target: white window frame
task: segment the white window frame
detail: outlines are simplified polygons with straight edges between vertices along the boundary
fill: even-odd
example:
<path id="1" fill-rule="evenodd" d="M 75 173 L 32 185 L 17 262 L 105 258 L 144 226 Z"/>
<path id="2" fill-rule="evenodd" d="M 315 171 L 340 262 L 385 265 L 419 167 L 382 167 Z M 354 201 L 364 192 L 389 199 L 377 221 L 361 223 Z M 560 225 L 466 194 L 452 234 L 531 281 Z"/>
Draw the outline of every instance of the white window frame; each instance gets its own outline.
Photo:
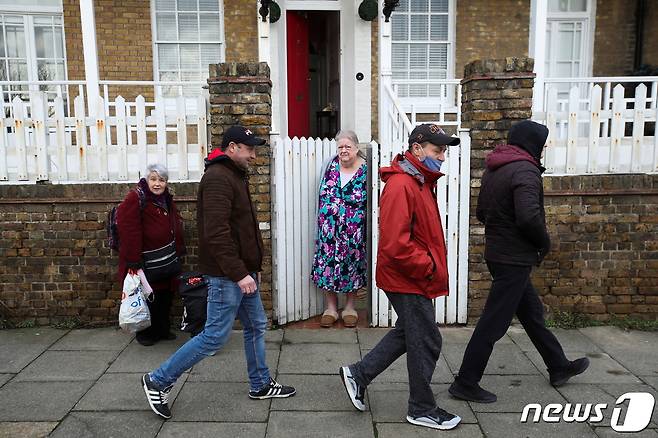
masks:
<path id="1" fill-rule="evenodd" d="M 224 20 L 225 22 L 225 14 L 223 0 L 217 0 L 219 7 L 220 26 L 219 39 L 211 41 L 206 40 L 192 41 L 185 41 L 181 42 L 180 40 L 172 41 L 159 41 L 157 38 L 156 5 L 155 4 L 156 0 L 151 0 L 150 2 L 152 41 L 153 77 L 155 82 L 160 82 L 160 75 L 158 49 L 158 44 L 183 44 L 187 43 L 194 44 L 220 44 L 220 58 L 218 62 L 224 62 L 225 58 L 225 51 L 226 45 Z M 181 77 L 178 82 L 185 82 Z M 178 70 L 178 72 L 181 72 L 179 63 Z M 157 96 L 157 86 L 155 91 Z M 179 61 L 180 63 L 180 53 L 179 55 Z"/>
<path id="2" fill-rule="evenodd" d="M 0 10 L 0 15 L 5 16 L 13 15 L 22 17 L 25 41 L 27 72 L 27 81 L 35 83 L 39 81 L 38 74 L 38 60 L 36 50 L 36 44 L 34 18 L 37 16 L 44 16 L 52 19 L 53 16 L 59 16 L 61 21 L 62 41 L 62 52 L 64 72 L 64 77 L 56 80 L 65 82 L 68 78 L 68 72 L 66 46 L 66 40 L 63 11 L 62 7 L 12 6 L 5 6 L 3 5 Z M 15 91 L 2 89 L 3 93 L 8 93 L 10 101 L 16 95 L 20 95 L 26 91 Z M 39 86 L 36 84 L 26 87 L 31 91 L 39 91 Z M 57 94 L 61 96 L 62 87 L 57 87 Z M 48 93 L 48 99 L 55 97 L 52 93 Z M 5 32 L 3 25 L 1 32 Z M 6 45 L 6 35 L 4 35 L 5 39 Z"/>
<path id="3" fill-rule="evenodd" d="M 448 0 L 448 30 L 447 51 L 446 79 L 455 79 L 456 52 L 456 0 Z M 432 112 L 437 110 L 436 103 L 441 97 L 398 97 L 405 110 L 409 110 L 413 106 L 416 112 Z M 451 103 L 454 99 L 452 87 L 447 87 L 448 92 L 447 101 Z M 398 81 L 392 78 L 392 84 L 395 85 Z"/>
<path id="4" fill-rule="evenodd" d="M 580 21 L 584 23 L 582 34 L 583 42 L 582 46 L 584 49 L 581 54 L 581 74 L 578 76 L 591 76 L 593 69 L 594 39 L 595 33 L 596 11 L 596 0 L 586 0 L 586 11 L 582 12 L 555 12 L 547 11 L 546 35 L 547 41 L 551 46 L 551 53 L 555 53 L 556 47 L 553 47 L 552 42 L 548 37 L 548 32 L 551 27 L 557 28 L 562 21 Z M 555 76 L 550 76 L 547 69 L 544 73 L 546 78 L 550 78 Z M 546 53 L 546 61 L 551 64 L 548 53 Z M 551 39 L 556 38 L 555 33 L 551 32 Z"/>

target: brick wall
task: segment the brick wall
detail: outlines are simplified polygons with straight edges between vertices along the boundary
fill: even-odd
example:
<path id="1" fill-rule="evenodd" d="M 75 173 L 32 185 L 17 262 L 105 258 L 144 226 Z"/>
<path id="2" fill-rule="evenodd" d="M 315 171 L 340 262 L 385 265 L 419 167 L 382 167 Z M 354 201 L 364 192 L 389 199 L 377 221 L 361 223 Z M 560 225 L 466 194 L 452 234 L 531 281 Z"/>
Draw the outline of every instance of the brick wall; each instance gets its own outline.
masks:
<path id="1" fill-rule="evenodd" d="M 257 10 L 259 3 L 254 0 L 224 0 L 224 28 L 226 44 L 225 59 L 228 62 L 258 62 L 258 45 Z M 281 26 L 280 21 L 277 25 Z"/>
<path id="2" fill-rule="evenodd" d="M 69 318 L 76 318 L 89 325 L 116 323 L 121 292 L 121 286 L 116 279 L 117 257 L 106 245 L 105 221 L 109 210 L 123 199 L 132 184 L 45 185 L 0 186 L 0 315 L 17 320 L 36 319 L 38 324 L 54 323 Z M 170 184 L 183 219 L 188 254 L 185 258 L 185 269 L 196 268 L 196 184 Z M 180 308 L 174 310 L 174 315 L 181 316 Z"/>
<path id="3" fill-rule="evenodd" d="M 534 272 L 533 282 L 543 296 L 543 302 L 551 308 L 585 313 L 597 319 L 608 320 L 611 315 L 627 315 L 647 319 L 656 319 L 658 315 L 658 209 L 658 175 L 598 175 L 594 176 L 544 177 L 547 221 L 552 241 L 552 250 L 541 267 Z"/>
<path id="4" fill-rule="evenodd" d="M 645 8 L 643 42 L 643 56 L 642 63 L 658 67 L 658 41 L 655 37 L 654 31 L 656 22 L 658 24 L 658 2 L 645 2 Z"/>
<path id="5" fill-rule="evenodd" d="M 211 144 L 216 145 L 220 144 L 222 135 L 225 129 L 236 124 L 248 127 L 257 135 L 268 139 L 271 128 L 271 84 L 269 66 L 265 63 L 241 63 L 229 62 L 210 66 L 209 90 L 210 94 Z M 257 218 L 264 242 L 264 252 L 261 291 L 261 295 L 266 312 L 272 309 L 272 249 L 271 240 L 270 149 L 269 145 L 257 148 L 256 165 L 250 170 L 249 186 L 251 195 L 257 211 Z"/>
<path id="6" fill-rule="evenodd" d="M 602 1 L 597 3 L 595 31 L 593 72 L 593 76 L 621 76 L 629 74 L 633 69 L 635 42 L 635 16 L 636 0 L 606 0 L 604 5 Z M 650 23 L 647 27 L 647 32 L 652 32 Z"/>
<path id="7" fill-rule="evenodd" d="M 457 15 L 456 20 L 456 54 L 455 77 L 459 78 L 464 70 L 464 66 L 473 60 L 499 58 L 514 56 L 527 56 L 528 52 L 530 9 L 530 0 L 470 0 L 456 2 Z"/>

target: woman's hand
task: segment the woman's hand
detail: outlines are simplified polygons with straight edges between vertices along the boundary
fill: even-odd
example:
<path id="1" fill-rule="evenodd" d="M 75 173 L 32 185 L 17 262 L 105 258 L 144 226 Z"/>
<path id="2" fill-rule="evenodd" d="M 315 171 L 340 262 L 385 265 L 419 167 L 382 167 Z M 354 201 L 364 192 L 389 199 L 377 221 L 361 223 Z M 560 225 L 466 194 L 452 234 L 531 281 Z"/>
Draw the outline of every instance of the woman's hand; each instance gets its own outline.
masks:
<path id="1" fill-rule="evenodd" d="M 257 289 L 257 285 L 255 280 L 251 275 L 247 275 L 237 283 L 241 290 L 243 294 L 248 295 L 255 293 Z"/>

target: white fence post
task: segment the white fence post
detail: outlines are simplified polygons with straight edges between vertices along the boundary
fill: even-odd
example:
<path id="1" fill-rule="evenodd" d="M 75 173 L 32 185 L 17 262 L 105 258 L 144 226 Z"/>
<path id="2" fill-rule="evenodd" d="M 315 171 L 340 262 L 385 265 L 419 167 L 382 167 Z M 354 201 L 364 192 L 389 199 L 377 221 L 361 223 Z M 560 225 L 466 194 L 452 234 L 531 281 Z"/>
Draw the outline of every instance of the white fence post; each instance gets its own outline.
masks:
<path id="1" fill-rule="evenodd" d="M 14 117 L 14 123 L 16 142 L 17 175 L 18 180 L 21 181 L 28 180 L 27 163 L 27 151 L 25 121 L 26 114 L 24 105 L 21 99 L 17 96 L 13 99 Z"/>
<path id="2" fill-rule="evenodd" d="M 43 181 L 48 180 L 49 168 L 48 145 L 46 119 L 47 121 L 47 102 L 45 98 L 45 93 L 39 91 L 30 93 L 31 103 L 31 115 L 34 132 L 36 164 L 36 181 Z"/>
<path id="3" fill-rule="evenodd" d="M 207 105 L 205 96 L 199 96 L 197 99 L 197 130 L 198 156 L 197 163 L 199 171 L 199 177 L 203 176 L 204 168 L 204 160 L 207 155 L 208 148 L 207 133 Z"/>
<path id="4" fill-rule="evenodd" d="M 577 154 L 578 123 L 579 101 L 579 88 L 575 86 L 570 89 L 569 95 L 568 108 L 567 143 L 567 149 L 566 172 L 570 174 L 576 172 Z"/>
<path id="5" fill-rule="evenodd" d="M 179 95 L 176 100 L 178 145 L 178 174 L 180 180 L 186 180 L 188 176 L 187 135 L 186 110 L 185 98 L 181 95 Z"/>
<path id="6" fill-rule="evenodd" d="M 167 138 L 166 125 L 164 97 L 158 92 L 155 103 L 156 128 L 157 148 L 157 158 L 158 162 L 168 168 Z"/>
<path id="7" fill-rule="evenodd" d="M 105 111 L 105 100 L 100 97 L 97 100 L 97 105 L 95 109 L 95 126 L 93 131 L 96 133 L 95 140 L 97 143 L 96 148 L 98 155 L 98 180 L 105 181 L 109 180 L 107 141 L 107 123 Z"/>
<path id="8" fill-rule="evenodd" d="M 87 132 L 85 104 L 82 95 L 78 95 L 74 100 L 75 123 L 76 133 L 76 142 L 78 154 L 78 179 L 85 182 L 88 178 L 87 153 Z"/>
<path id="9" fill-rule="evenodd" d="M 0 181 L 8 181 L 9 177 L 7 162 L 7 146 L 6 129 L 4 117 L 0 117 Z"/>
<path id="10" fill-rule="evenodd" d="M 602 94 L 602 88 L 598 85 L 596 85 L 592 88 L 590 102 L 590 109 L 589 136 L 587 160 L 587 172 L 592 173 L 597 172 L 598 168 L 599 142 L 599 136 L 601 127 L 600 122 L 600 117 Z"/>
<path id="11" fill-rule="evenodd" d="M 148 163 L 147 140 L 146 133 L 146 117 L 145 100 L 142 95 L 138 95 L 136 99 L 136 119 L 137 149 L 138 161 L 139 168 L 138 170 L 140 177 L 145 170 Z M 143 175 L 146 177 L 149 175 Z"/>
<path id="12" fill-rule="evenodd" d="M 612 117 L 611 136 L 609 168 L 611 172 L 618 172 L 620 168 L 620 163 L 621 155 L 620 151 L 622 138 L 624 134 L 625 122 L 624 124 L 623 113 L 626 105 L 624 101 L 624 90 L 623 85 L 619 84 L 613 89 Z"/>
<path id="13" fill-rule="evenodd" d="M 635 89 L 634 112 L 634 116 L 632 136 L 631 169 L 632 172 L 639 172 L 643 169 L 642 158 L 645 121 L 645 114 L 647 89 L 646 85 L 641 84 Z"/>
<path id="14" fill-rule="evenodd" d="M 57 96 L 54 101 L 55 115 L 55 123 L 57 147 L 57 157 L 58 155 L 57 164 L 57 179 L 60 181 L 66 181 L 68 178 L 68 164 L 67 151 L 68 145 L 66 140 L 64 102 L 61 96 Z"/>
<path id="15" fill-rule="evenodd" d="M 118 96 L 115 100 L 115 114 L 116 124 L 115 124 L 117 144 L 118 180 L 127 180 L 128 168 L 127 136 L 126 119 L 126 109 L 125 100 L 122 96 Z"/>
<path id="16" fill-rule="evenodd" d="M 471 177 L 470 172 L 471 140 L 468 130 L 460 129 L 458 133 L 460 138 L 460 170 L 459 201 L 459 232 L 457 280 L 457 291 L 450 291 L 457 294 L 457 323 L 463 324 L 467 323 L 468 301 L 468 274 L 469 260 L 470 220 L 470 185 Z"/>

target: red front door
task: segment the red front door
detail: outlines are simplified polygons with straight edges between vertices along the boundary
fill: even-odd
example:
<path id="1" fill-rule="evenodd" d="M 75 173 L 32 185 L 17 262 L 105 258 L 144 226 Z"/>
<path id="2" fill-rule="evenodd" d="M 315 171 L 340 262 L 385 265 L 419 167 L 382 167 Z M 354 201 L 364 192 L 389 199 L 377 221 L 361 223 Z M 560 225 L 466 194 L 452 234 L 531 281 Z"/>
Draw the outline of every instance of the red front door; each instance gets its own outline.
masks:
<path id="1" fill-rule="evenodd" d="M 294 11 L 287 11 L 287 72 L 288 106 L 288 137 L 306 137 L 310 136 L 309 72 L 309 36 L 308 19 L 302 13 Z"/>

